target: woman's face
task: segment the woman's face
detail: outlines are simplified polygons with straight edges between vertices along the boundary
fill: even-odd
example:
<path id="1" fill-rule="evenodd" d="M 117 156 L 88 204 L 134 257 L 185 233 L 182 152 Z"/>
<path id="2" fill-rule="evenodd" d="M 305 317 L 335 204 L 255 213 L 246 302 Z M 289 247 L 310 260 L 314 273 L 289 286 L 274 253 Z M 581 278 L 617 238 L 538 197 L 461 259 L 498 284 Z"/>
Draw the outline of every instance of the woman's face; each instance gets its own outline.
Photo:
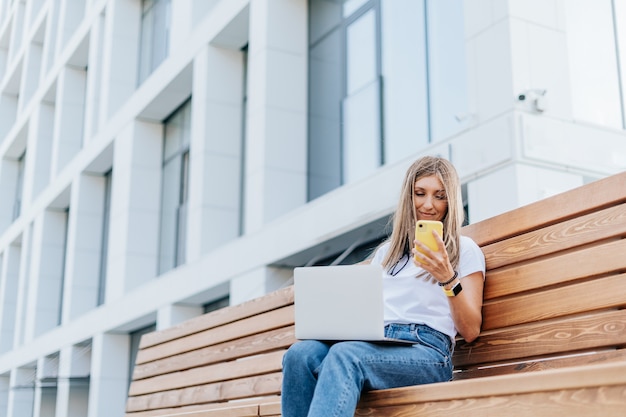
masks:
<path id="1" fill-rule="evenodd" d="M 417 220 L 437 220 L 442 221 L 447 212 L 448 204 L 447 197 L 442 182 L 434 175 L 418 178 L 414 185 L 414 195 L 413 200 L 417 217 Z"/>

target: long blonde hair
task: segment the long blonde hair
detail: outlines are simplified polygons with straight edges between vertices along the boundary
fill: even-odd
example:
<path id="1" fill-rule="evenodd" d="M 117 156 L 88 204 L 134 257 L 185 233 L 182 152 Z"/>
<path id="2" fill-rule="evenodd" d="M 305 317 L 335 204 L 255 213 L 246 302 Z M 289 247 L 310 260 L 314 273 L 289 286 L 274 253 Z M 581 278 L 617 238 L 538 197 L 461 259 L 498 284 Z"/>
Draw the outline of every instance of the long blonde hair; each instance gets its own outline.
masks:
<path id="1" fill-rule="evenodd" d="M 446 213 L 442 220 L 443 224 L 443 239 L 452 267 L 457 270 L 460 256 L 460 232 L 464 219 L 464 215 L 460 183 L 456 169 L 449 161 L 440 157 L 426 156 L 415 161 L 407 170 L 402 187 L 398 205 L 392 219 L 393 225 L 391 236 L 387 240 L 391 245 L 382 263 L 386 269 L 390 269 L 405 256 L 410 256 L 410 252 L 413 245 L 416 216 L 413 201 L 415 182 L 423 177 L 435 175 L 442 183 L 447 199 L 448 205 Z"/>

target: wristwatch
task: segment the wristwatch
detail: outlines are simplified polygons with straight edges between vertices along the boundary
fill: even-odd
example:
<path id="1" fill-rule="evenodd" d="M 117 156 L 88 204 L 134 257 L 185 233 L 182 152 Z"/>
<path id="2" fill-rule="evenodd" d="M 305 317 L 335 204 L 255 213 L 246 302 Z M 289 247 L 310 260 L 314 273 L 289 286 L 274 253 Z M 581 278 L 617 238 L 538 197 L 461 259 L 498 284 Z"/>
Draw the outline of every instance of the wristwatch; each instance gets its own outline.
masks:
<path id="1" fill-rule="evenodd" d="M 442 288 L 445 294 L 449 297 L 454 297 L 458 295 L 462 290 L 462 286 L 460 281 L 458 281 L 452 288 L 448 289 Z"/>

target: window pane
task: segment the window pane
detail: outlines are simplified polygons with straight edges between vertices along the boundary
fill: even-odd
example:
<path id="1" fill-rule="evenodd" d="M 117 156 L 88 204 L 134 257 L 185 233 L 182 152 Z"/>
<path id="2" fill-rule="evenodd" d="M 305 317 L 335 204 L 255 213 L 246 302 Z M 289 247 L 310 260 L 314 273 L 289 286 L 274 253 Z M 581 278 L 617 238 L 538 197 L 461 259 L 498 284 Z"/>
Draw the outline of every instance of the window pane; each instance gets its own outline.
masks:
<path id="1" fill-rule="evenodd" d="M 139 56 L 139 83 L 144 81 L 168 55 L 169 43 L 170 7 L 170 0 L 154 0 L 150 1 L 144 0 L 142 4 L 141 33 L 141 42 Z"/>
<path id="2" fill-rule="evenodd" d="M 341 185 L 340 164 L 340 120 L 342 92 L 341 35 L 337 29 L 309 51 L 309 150 L 308 154 L 309 162 L 308 189 L 309 199 L 313 199 Z"/>
<path id="3" fill-rule="evenodd" d="M 429 67 L 430 93 L 430 119 L 431 141 L 449 137 L 467 126 L 467 121 L 458 122 L 457 116 L 461 118 L 469 112 L 467 85 L 467 70 L 465 46 L 463 0 L 428 0 L 427 4 Z"/>
<path id="4" fill-rule="evenodd" d="M 178 228 L 178 211 L 180 191 L 181 158 L 172 158 L 163 168 L 163 179 L 161 209 L 160 244 L 159 273 L 163 273 L 175 267 L 176 265 L 176 259 Z"/>
<path id="5" fill-rule="evenodd" d="M 374 10 L 370 10 L 353 23 L 347 29 L 347 38 L 346 42 L 347 54 L 347 95 L 350 95 L 372 82 L 376 79 L 376 50 L 377 46 L 376 37 L 375 13 Z"/>
<path id="6" fill-rule="evenodd" d="M 156 69 L 159 65 L 166 57 L 168 53 L 169 23 L 169 10 L 170 4 L 169 0 L 160 0 L 153 9 L 154 11 L 154 24 L 155 30 L 153 36 L 153 41 L 152 45 L 153 49 L 152 64 L 152 70 Z"/>
<path id="7" fill-rule="evenodd" d="M 369 174 L 380 166 L 381 159 L 380 154 L 381 140 L 380 136 L 379 97 L 380 83 L 374 82 L 357 93 L 345 99 L 343 106 L 343 183 L 349 183 L 360 179 Z"/>
<path id="8" fill-rule="evenodd" d="M 611 0 L 569 0 L 564 3 L 566 14 L 568 49 L 570 64 L 570 74 L 572 86 L 572 103 L 574 118 L 611 127 L 622 128 L 621 112 L 615 43 L 611 5 Z"/>
<path id="9" fill-rule="evenodd" d="M 382 65 L 384 100 L 384 135 L 385 163 L 395 162 L 411 153 L 428 144 L 428 105 L 424 16 L 424 0 L 390 0 L 383 1 L 381 6 L 382 34 Z"/>
<path id="10" fill-rule="evenodd" d="M 153 29 L 154 31 L 153 22 L 152 11 L 149 11 L 142 16 L 141 29 L 140 61 L 139 64 L 139 83 L 143 82 L 152 71 L 152 47 L 151 47 L 153 36 Z"/>

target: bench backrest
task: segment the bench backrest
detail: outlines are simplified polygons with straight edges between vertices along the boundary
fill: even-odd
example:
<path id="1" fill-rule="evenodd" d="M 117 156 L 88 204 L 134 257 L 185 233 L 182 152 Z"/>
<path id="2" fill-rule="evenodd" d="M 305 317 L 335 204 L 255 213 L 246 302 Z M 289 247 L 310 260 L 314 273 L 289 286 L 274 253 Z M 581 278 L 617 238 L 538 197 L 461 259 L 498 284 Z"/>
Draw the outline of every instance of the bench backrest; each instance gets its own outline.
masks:
<path id="1" fill-rule="evenodd" d="M 622 173 L 520 208 L 465 228 L 464 232 L 480 245 L 486 257 L 487 268 L 481 336 L 471 345 L 459 340 L 455 352 L 455 368 L 466 372 L 457 373 L 457 378 L 471 377 L 475 374 L 496 374 L 564 366 L 626 357 L 626 331 L 626 243 L 626 173 Z"/>
<path id="2" fill-rule="evenodd" d="M 459 339 L 454 355 L 455 378 L 459 379 L 626 358 L 626 275 L 626 173 L 622 173 L 466 227 L 463 232 L 474 239 L 484 251 L 487 263 L 483 327 L 480 337 L 470 345 Z M 220 416 L 256 416 L 261 403 L 275 401 L 280 393 L 282 353 L 295 341 L 293 331 L 293 292 L 289 287 L 237 306 L 228 307 L 193 319 L 169 329 L 148 334 L 142 338 L 127 402 L 127 417 L 161 416 L 197 410 L 213 410 Z M 202 416 L 213 415 L 208 411 L 203 411 Z"/>

